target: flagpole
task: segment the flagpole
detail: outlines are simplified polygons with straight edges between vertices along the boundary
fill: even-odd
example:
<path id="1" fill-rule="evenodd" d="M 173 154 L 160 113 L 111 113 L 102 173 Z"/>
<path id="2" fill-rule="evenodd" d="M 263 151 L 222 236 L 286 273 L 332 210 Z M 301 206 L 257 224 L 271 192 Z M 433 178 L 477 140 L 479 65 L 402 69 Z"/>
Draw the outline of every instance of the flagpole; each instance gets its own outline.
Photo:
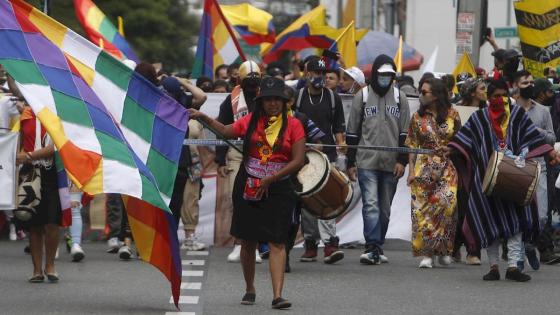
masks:
<path id="1" fill-rule="evenodd" d="M 329 48 L 330 51 L 336 44 L 348 31 L 354 24 L 354 20 L 349 23 L 349 24 L 344 30 L 331 45 Z"/>
<path id="2" fill-rule="evenodd" d="M 247 59 L 243 52 L 235 34 L 232 29 L 228 21 L 225 17 L 222 11 L 220 6 L 217 1 L 218 0 L 210 0 L 213 1 L 217 8 L 218 12 L 228 31 L 239 53 L 240 57 L 242 61 L 246 61 Z"/>

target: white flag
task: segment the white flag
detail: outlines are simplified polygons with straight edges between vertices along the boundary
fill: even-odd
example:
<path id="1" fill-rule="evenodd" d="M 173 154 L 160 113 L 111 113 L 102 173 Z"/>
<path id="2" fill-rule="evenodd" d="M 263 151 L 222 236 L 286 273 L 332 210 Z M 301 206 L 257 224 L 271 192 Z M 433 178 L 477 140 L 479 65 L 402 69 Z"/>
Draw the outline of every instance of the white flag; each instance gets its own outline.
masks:
<path id="1" fill-rule="evenodd" d="M 16 208 L 16 191 L 17 187 L 16 170 L 16 156 L 18 143 L 19 133 L 7 133 L 5 134 L 0 134 L 0 210 L 12 210 Z"/>

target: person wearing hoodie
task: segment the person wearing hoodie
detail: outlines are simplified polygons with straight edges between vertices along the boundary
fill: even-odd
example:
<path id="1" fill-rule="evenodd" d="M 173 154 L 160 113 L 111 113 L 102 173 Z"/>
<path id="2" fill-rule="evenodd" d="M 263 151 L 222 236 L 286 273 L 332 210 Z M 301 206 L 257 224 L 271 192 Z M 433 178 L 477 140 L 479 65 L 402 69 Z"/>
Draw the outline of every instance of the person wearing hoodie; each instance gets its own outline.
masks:
<path id="1" fill-rule="evenodd" d="M 370 85 L 364 88 L 354 96 L 353 102 L 350 110 L 346 134 L 346 141 L 348 145 L 357 145 L 403 147 L 407 134 L 410 119 L 409 106 L 406 95 L 395 86 L 396 67 L 392 58 L 386 55 L 380 55 L 375 60 L 372 66 Z M 364 237 L 366 241 L 366 250 L 360 257 L 360 263 L 374 265 L 389 261 L 382 251 L 390 216 L 391 205 L 396 189 L 398 181 L 403 175 L 407 160 L 407 155 L 383 151 L 373 151 L 348 149 L 348 174 L 351 180 L 358 180 L 361 189 L 363 206 L 362 211 L 364 223 Z"/>

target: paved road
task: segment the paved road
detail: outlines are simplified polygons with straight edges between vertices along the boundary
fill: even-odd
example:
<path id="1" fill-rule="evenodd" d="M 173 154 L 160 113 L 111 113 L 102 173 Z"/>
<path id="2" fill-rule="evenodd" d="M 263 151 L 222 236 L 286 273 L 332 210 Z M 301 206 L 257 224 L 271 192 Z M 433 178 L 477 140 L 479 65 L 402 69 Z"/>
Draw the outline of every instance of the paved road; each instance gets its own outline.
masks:
<path id="1" fill-rule="evenodd" d="M 477 267 L 455 264 L 449 267 L 426 270 L 417 269 L 417 260 L 411 256 L 407 242 L 393 241 L 388 244 L 386 252 L 391 263 L 378 266 L 361 266 L 358 261 L 360 250 L 346 250 L 346 259 L 335 265 L 296 262 L 302 250 L 292 252 L 293 272 L 286 276 L 285 295 L 295 304 L 289 313 L 310 315 L 319 314 L 502 314 L 560 314 L 560 266 L 543 266 L 539 272 L 529 271 L 534 280 L 524 284 L 501 281 L 492 283 L 482 282 L 481 277 L 488 267 Z M 0 314 L 172 314 L 177 312 L 169 302 L 170 291 L 167 281 L 153 267 L 138 261 L 120 262 L 116 256 L 104 253 L 104 243 L 88 243 L 84 246 L 87 252 L 86 261 L 73 264 L 64 252 L 57 263 L 62 281 L 57 284 L 30 284 L 26 282 L 31 270 L 30 258 L 22 253 L 23 242 L 0 241 Z M 253 306 L 238 305 L 243 292 L 243 283 L 240 265 L 225 262 L 229 249 L 214 248 L 208 255 L 194 256 L 183 252 L 184 267 L 183 314 L 279 314 L 269 308 L 272 297 L 267 263 L 258 265 L 256 278 L 257 304 Z"/>

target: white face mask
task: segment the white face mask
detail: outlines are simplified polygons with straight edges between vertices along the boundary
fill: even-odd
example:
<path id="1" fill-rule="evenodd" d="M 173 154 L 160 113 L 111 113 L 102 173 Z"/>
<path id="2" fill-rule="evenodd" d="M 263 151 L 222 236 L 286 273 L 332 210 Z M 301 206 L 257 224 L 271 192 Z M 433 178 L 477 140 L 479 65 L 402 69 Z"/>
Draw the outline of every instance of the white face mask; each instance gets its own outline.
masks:
<path id="1" fill-rule="evenodd" d="M 392 77 L 390 76 L 378 76 L 378 77 L 377 81 L 380 87 L 384 88 L 388 87 L 391 83 L 392 81 Z"/>

